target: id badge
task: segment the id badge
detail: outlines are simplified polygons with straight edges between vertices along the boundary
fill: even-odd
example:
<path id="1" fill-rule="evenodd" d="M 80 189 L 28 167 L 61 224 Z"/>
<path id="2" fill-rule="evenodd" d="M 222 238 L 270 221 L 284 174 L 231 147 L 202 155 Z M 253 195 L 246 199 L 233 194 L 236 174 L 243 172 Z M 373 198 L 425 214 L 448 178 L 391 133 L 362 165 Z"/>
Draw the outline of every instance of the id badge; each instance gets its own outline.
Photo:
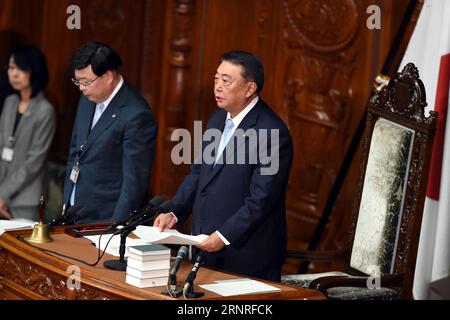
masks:
<path id="1" fill-rule="evenodd" d="M 75 184 L 76 184 L 78 178 L 79 172 L 79 170 L 78 165 L 74 165 L 71 172 L 70 176 L 70 180 Z"/>
<path id="2" fill-rule="evenodd" d="M 2 151 L 2 157 L 1 155 L 2 160 L 9 162 L 11 162 L 13 158 L 14 152 L 14 150 L 10 148 L 4 147 Z"/>

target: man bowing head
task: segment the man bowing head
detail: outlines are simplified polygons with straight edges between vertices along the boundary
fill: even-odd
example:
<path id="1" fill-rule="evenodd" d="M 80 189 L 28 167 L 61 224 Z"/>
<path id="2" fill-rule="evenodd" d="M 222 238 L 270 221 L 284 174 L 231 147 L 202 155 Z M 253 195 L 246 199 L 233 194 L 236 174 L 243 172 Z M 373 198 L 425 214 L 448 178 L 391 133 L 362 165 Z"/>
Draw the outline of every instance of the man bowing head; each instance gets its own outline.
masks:
<path id="1" fill-rule="evenodd" d="M 67 165 L 64 192 L 65 208 L 71 206 L 88 207 L 92 214 L 78 223 L 87 223 L 113 221 L 119 220 L 132 211 L 146 203 L 149 177 L 154 157 L 157 127 L 154 115 L 144 98 L 126 81 L 119 71 L 122 61 L 119 55 L 107 45 L 99 42 L 90 42 L 77 49 L 72 58 L 72 66 L 74 70 L 72 81 L 79 89 L 81 93 L 72 135 Z"/>

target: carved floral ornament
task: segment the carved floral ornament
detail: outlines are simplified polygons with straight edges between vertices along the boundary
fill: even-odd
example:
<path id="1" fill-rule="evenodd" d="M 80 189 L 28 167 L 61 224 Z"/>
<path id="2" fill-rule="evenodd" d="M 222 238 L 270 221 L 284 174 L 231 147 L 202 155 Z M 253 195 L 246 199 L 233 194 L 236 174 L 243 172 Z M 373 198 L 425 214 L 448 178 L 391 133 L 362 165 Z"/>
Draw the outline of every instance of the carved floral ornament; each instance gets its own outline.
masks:
<path id="1" fill-rule="evenodd" d="M 0 254 L 0 278 L 3 277 L 32 292 L 48 299 L 65 300 L 68 298 L 68 290 L 66 283 L 66 278 L 45 272 L 39 268 L 20 258 L 6 253 Z M 83 286 L 79 289 L 73 291 L 73 299 L 82 300 L 106 300 L 113 299 L 113 296 L 88 287 Z"/>
<path id="2" fill-rule="evenodd" d="M 353 39 L 357 32 L 358 28 L 358 13 L 354 0 L 285 0 L 283 4 L 286 19 L 288 27 L 287 34 L 293 41 L 292 45 L 299 47 L 306 46 L 316 51 L 320 52 L 327 53 L 344 49 Z"/>
<path id="3" fill-rule="evenodd" d="M 384 87 L 381 91 L 376 91 L 370 101 L 370 105 L 389 110 L 393 113 L 405 116 L 419 123 L 431 123 L 436 117 L 436 113 L 432 110 L 427 118 L 425 115 L 424 110 L 427 105 L 424 85 L 419 78 L 418 70 L 413 63 L 409 63 L 403 68 L 402 72 L 397 73 L 390 81 L 388 85 Z"/>
<path id="4" fill-rule="evenodd" d="M 41 296 L 51 299 L 64 299 L 65 295 L 65 282 L 46 275 L 41 271 L 24 261 L 16 257 L 11 256 L 7 254 L 2 254 L 0 257 L 0 275 Z"/>

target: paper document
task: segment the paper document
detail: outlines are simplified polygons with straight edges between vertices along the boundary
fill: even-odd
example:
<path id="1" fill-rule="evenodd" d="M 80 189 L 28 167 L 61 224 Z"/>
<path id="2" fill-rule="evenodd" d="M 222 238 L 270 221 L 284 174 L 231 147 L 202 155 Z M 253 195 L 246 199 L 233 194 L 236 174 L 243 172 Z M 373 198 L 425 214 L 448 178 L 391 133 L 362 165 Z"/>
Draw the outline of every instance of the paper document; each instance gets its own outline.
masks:
<path id="1" fill-rule="evenodd" d="M 143 240 L 155 244 L 168 244 L 191 245 L 195 245 L 199 244 L 209 236 L 203 234 L 195 236 L 183 234 L 176 230 L 172 229 L 165 229 L 164 231 L 160 232 L 157 227 L 145 226 L 137 226 L 136 230 L 133 231 L 134 234 Z"/>
<path id="2" fill-rule="evenodd" d="M 0 220 L 0 235 L 4 234 L 3 233 L 3 232 L 12 230 L 29 229 L 33 228 L 36 223 L 37 225 L 37 222 L 28 219 L 24 219 L 20 218 L 19 219 L 5 220 Z"/>
<path id="3" fill-rule="evenodd" d="M 114 256 L 119 257 L 120 255 L 119 251 L 120 247 L 120 235 L 115 235 L 111 240 L 108 245 L 106 249 L 106 253 L 110 254 Z M 129 256 L 128 255 L 128 247 L 137 245 L 150 244 L 146 241 L 141 239 L 133 239 L 128 236 L 126 240 L 125 257 Z M 104 234 L 101 239 L 100 250 L 105 251 L 105 247 L 111 237 L 111 234 Z M 95 235 L 91 236 L 84 236 L 88 239 L 94 243 L 97 248 L 99 248 L 99 241 L 100 235 Z"/>
<path id="4" fill-rule="evenodd" d="M 248 294 L 258 293 L 273 292 L 279 292 L 282 290 L 278 288 L 267 284 L 262 282 L 246 278 L 239 279 L 234 279 L 214 281 L 214 284 L 198 285 L 204 289 L 213 292 L 222 296 L 230 296 Z"/>

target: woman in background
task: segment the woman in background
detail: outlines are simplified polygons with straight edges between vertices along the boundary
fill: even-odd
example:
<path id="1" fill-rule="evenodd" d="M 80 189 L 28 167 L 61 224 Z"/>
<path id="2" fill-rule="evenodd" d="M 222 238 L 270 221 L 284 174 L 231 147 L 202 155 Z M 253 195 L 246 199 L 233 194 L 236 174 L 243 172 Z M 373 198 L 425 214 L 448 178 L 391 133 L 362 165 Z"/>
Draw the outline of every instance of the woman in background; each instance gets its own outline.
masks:
<path id="1" fill-rule="evenodd" d="M 23 218 L 34 220 L 38 220 L 38 206 L 40 197 L 44 191 L 44 184 L 46 169 L 46 160 L 54 136 L 56 124 L 54 110 L 42 91 L 46 87 L 48 80 L 48 74 L 45 56 L 39 49 L 31 45 L 25 45 L 16 48 L 9 57 L 8 72 L 8 79 L 15 93 L 7 97 L 4 104 L 0 122 L 0 219 Z"/>

